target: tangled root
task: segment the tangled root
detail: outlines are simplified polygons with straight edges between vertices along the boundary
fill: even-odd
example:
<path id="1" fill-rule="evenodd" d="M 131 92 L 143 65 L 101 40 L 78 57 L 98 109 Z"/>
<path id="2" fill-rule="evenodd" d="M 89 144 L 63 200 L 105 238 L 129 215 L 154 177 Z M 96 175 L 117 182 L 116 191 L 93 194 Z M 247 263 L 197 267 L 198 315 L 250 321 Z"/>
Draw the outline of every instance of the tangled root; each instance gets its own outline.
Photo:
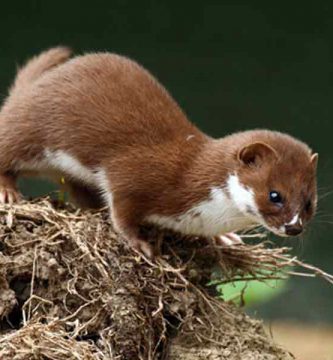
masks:
<path id="1" fill-rule="evenodd" d="M 0 207 L 0 356 L 2 360 L 48 359 L 56 360 L 65 359 L 135 359 L 293 359 L 290 354 L 273 343 L 264 332 L 261 322 L 250 318 L 234 306 L 219 300 L 210 294 L 214 289 L 206 289 L 214 268 L 218 266 L 222 274 L 221 283 L 246 278 L 260 278 L 273 277 L 283 269 L 288 273 L 290 264 L 299 260 L 289 257 L 287 248 L 270 248 L 263 244 L 250 246 L 243 244 L 222 247 L 198 238 L 184 238 L 168 232 L 158 232 L 147 227 L 142 230 L 149 239 L 160 239 L 162 256 L 151 262 L 127 247 L 127 243 L 113 230 L 107 211 L 79 211 L 68 207 L 58 208 L 47 198 L 30 203 L 26 202 L 9 207 L 5 206 Z M 312 274 L 324 276 L 330 281 L 330 275 L 307 268 Z"/>

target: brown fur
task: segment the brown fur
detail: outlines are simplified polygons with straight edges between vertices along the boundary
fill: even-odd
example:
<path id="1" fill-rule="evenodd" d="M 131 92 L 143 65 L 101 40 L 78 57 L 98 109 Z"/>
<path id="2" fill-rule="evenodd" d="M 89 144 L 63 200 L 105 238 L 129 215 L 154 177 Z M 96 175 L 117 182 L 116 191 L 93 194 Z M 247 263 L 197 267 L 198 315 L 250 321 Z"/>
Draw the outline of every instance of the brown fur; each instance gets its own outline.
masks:
<path id="1" fill-rule="evenodd" d="M 315 174 L 310 162 L 311 151 L 306 145 L 285 134 L 263 130 L 238 133 L 219 140 L 213 139 L 203 133 L 187 120 L 186 116 L 169 94 L 149 73 L 136 63 L 124 57 L 106 53 L 84 55 L 67 61 L 70 51 L 65 48 L 57 48 L 42 54 L 28 63 L 20 72 L 0 114 L 0 171 L 3 175 L 0 179 L 0 187 L 9 188 L 2 177 L 20 175 L 21 162 L 41 161 L 45 149 L 62 150 L 72 155 L 88 168 L 93 169 L 102 168 L 106 170 L 113 196 L 113 216 L 119 228 L 130 239 L 137 241 L 138 226 L 144 217 L 150 214 L 175 215 L 182 213 L 207 197 L 212 186 L 222 186 L 229 174 L 237 170 L 243 183 L 254 188 L 259 194 L 259 208 L 272 224 L 277 223 L 276 208 L 267 202 L 267 191 L 273 187 L 283 192 L 288 201 L 288 211 L 282 216 L 287 217 L 294 207 L 312 197 L 315 203 Z M 244 164 L 239 158 L 239 151 L 253 142 L 261 142 L 274 149 L 278 156 L 270 160 L 264 156 L 260 165 Z M 62 174 L 68 177 L 68 186 L 72 186 L 73 193 L 91 193 L 87 185 L 71 178 L 69 174 Z M 53 176 L 54 169 L 49 169 Z"/>
<path id="2" fill-rule="evenodd" d="M 255 191 L 258 208 L 260 212 L 270 226 L 277 227 L 288 221 L 295 212 L 300 211 L 300 215 L 304 222 L 309 221 L 314 214 L 317 205 L 316 178 L 316 174 L 317 156 L 313 157 L 310 147 L 288 135 L 277 132 L 265 131 L 251 131 L 233 135 L 225 139 L 228 141 L 237 138 L 237 146 L 243 147 L 244 144 L 252 144 L 259 141 L 268 145 L 275 152 L 270 156 L 266 155 L 259 164 L 247 166 L 241 163 L 241 169 L 238 171 L 241 182 L 245 184 Z M 283 198 L 283 210 L 267 200 L 267 194 L 273 190 L 279 191 Z M 307 201 L 311 202 L 310 210 L 305 210 Z"/>
<path id="3" fill-rule="evenodd" d="M 71 49 L 64 47 L 57 47 L 44 52 L 40 55 L 34 57 L 27 62 L 22 68 L 18 70 L 14 83 L 10 90 L 10 94 L 13 94 L 16 90 L 21 91 L 23 87 L 27 85 L 31 85 L 33 81 L 38 79 L 42 74 L 55 67 L 68 60 L 71 55 Z"/>

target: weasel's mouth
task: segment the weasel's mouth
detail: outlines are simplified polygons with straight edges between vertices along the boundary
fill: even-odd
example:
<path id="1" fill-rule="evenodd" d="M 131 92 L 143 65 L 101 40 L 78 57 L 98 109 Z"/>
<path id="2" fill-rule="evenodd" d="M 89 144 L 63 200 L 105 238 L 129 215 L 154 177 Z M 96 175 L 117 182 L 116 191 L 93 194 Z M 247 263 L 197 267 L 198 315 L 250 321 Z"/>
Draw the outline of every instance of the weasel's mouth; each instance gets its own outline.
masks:
<path id="1" fill-rule="evenodd" d="M 274 234 L 280 237 L 289 237 L 291 236 L 286 233 L 286 226 L 284 225 L 279 226 L 281 227 L 277 227 L 268 225 L 263 216 L 259 213 L 252 211 L 251 212 L 247 211 L 246 213 L 247 217 L 248 217 L 253 220 L 257 224 L 262 226 Z"/>
<path id="2" fill-rule="evenodd" d="M 262 224 L 264 227 L 274 234 L 280 237 L 289 237 L 286 233 L 285 225 L 278 228 L 268 225 L 267 223 L 263 221 Z"/>

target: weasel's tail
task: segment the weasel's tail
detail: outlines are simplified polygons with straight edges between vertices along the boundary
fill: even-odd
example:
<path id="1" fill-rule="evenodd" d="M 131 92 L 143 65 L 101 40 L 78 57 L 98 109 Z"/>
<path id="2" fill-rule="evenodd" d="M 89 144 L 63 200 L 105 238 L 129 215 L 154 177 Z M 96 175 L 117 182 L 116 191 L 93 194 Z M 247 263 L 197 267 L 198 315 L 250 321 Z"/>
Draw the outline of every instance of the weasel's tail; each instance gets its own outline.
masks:
<path id="1" fill-rule="evenodd" d="M 23 67 L 18 70 L 16 78 L 13 85 L 10 89 L 11 94 L 17 91 L 21 88 L 29 85 L 39 78 L 42 74 L 55 67 L 67 61 L 70 57 L 72 53 L 71 49 L 64 47 L 55 47 L 44 52 L 39 55 L 34 57 L 27 62 Z"/>

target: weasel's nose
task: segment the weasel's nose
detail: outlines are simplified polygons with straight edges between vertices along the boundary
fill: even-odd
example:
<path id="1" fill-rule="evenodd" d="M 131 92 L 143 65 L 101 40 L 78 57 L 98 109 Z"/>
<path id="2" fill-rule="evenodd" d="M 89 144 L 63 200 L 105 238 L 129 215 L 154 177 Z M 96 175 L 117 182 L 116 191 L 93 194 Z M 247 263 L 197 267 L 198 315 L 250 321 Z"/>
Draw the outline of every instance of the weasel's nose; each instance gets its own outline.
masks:
<path id="1" fill-rule="evenodd" d="M 303 227 L 299 224 L 295 224 L 291 225 L 285 225 L 285 233 L 288 235 L 292 236 L 296 236 L 300 234 L 303 230 Z"/>

